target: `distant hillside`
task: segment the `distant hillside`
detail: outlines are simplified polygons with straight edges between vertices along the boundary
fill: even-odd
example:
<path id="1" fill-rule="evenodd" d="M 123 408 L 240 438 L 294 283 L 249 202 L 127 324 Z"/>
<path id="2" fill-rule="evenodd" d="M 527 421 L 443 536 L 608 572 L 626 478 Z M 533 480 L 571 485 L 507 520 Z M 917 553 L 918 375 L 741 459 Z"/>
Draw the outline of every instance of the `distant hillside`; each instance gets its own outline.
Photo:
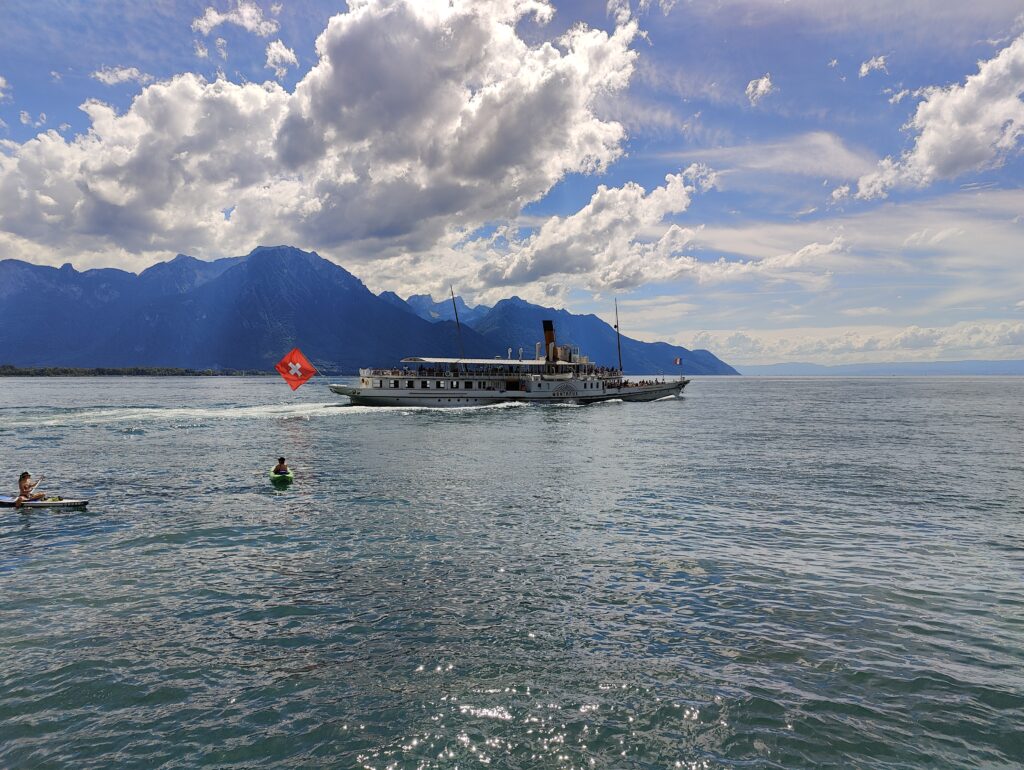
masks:
<path id="1" fill-rule="evenodd" d="M 435 303 L 424 295 L 409 303 L 389 292 L 376 296 L 348 271 L 314 253 L 282 246 L 257 248 L 248 255 L 207 262 L 183 255 L 137 274 L 111 269 L 76 271 L 69 263 L 58 269 L 14 260 L 0 260 L 0 325 L 4 339 L 0 363 L 24 367 L 168 367 L 194 369 L 269 369 L 290 348 L 299 345 L 315 364 L 332 373 L 353 373 L 361 366 L 391 366 L 407 355 L 459 356 L 460 343 L 455 324 L 446 318 L 444 308 L 451 314 L 451 303 Z M 467 357 L 504 357 L 509 346 L 531 356 L 544 318 L 554 318 L 559 341 L 575 343 L 599 363 L 615 365 L 614 330 L 598 318 L 539 307 L 513 297 L 491 308 L 460 305 L 461 349 Z M 661 343 L 644 343 L 623 337 L 623 362 L 628 373 L 676 372 L 672 358 L 682 356 L 686 374 L 736 373 L 707 351 L 691 351 Z M 432 319 L 420 317 L 413 304 Z"/>
<path id="2" fill-rule="evenodd" d="M 406 304 L 418 315 L 426 320 L 434 321 L 455 319 L 455 311 L 450 298 L 436 303 L 430 295 L 412 295 L 405 300 Z M 461 296 L 455 296 L 455 304 L 458 309 L 458 318 L 461 323 L 471 324 L 486 314 L 491 309 L 486 306 L 468 306 Z"/>
<path id="3" fill-rule="evenodd" d="M 5 342 L 0 361 L 20 366 L 235 368 L 240 369 L 269 368 L 292 346 L 301 346 L 314 363 L 332 371 L 354 372 L 359 366 L 391 365 L 410 353 L 457 355 L 458 345 L 454 323 L 429 323 L 378 298 L 346 270 L 314 254 L 288 247 L 260 247 L 245 257 L 207 262 L 184 256 L 152 267 L 139 275 L 117 270 L 76 271 L 68 264 L 59 269 L 10 260 L 0 261 L 0 328 L 4 329 Z M 493 347 L 470 329 L 463 329 L 463 342 L 468 355 L 491 355 Z"/>
<path id="4" fill-rule="evenodd" d="M 784 363 L 768 365 L 739 366 L 741 374 L 756 376 L 937 376 L 984 375 L 1024 376 L 1024 361 L 1018 360 L 990 361 L 967 361 L 899 362 L 835 365 L 830 366 L 805 363 Z"/>

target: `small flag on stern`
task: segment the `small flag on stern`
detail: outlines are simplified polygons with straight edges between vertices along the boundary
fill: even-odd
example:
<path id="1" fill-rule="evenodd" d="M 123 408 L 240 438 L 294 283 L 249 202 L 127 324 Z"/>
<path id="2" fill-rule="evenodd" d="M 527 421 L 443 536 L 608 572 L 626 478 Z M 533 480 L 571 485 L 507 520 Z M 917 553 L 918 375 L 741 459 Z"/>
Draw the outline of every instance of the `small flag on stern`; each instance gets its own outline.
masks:
<path id="1" fill-rule="evenodd" d="M 678 366 L 682 366 L 682 361 L 681 357 L 676 357 L 674 360 L 674 365 Z"/>
<path id="2" fill-rule="evenodd" d="M 294 391 L 316 374 L 316 370 L 298 348 L 294 348 L 282 358 L 275 368 Z"/>

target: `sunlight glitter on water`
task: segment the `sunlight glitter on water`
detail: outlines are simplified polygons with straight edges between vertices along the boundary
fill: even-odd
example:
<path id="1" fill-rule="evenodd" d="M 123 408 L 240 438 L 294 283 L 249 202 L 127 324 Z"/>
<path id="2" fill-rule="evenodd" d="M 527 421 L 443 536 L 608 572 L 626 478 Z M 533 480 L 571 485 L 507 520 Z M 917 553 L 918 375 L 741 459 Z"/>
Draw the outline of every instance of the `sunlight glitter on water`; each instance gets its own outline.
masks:
<path id="1" fill-rule="evenodd" d="M 0 519 L 0 673 L 1 765 L 157 766 L 576 767 L 863 766 L 1013 766 L 1022 754 L 1018 726 L 1024 719 L 1021 574 L 1024 535 L 1023 382 L 696 380 L 683 400 L 577 408 L 479 408 L 445 411 L 338 407 L 316 389 L 290 394 L 263 380 L 11 384 L 0 396 L 1 478 L 31 467 L 57 490 L 81 491 L 93 499 L 86 514 L 12 513 Z M 265 472 L 281 453 L 297 471 L 295 485 L 274 490 Z"/>

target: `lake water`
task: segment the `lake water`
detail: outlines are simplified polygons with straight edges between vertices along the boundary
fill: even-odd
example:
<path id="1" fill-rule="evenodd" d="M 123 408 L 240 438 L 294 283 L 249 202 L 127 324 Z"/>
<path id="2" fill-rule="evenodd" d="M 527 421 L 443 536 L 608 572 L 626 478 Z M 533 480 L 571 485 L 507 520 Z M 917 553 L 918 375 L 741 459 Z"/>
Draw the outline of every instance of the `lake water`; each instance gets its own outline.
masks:
<path id="1" fill-rule="evenodd" d="M 806 379 L 696 378 L 680 400 L 581 407 L 500 407 L 437 411 L 348 407 L 315 381 L 293 394 L 280 380 L 267 378 L 0 379 L 0 480 L 13 492 L 20 470 L 46 475 L 41 490 L 93 498 L 87 512 L 0 511 L 0 767 L 104 768 L 217 766 L 416 768 L 1020 767 L 1024 749 L 1024 379 Z M 286 455 L 298 478 L 286 492 L 273 489 L 267 474 L 279 454 Z"/>

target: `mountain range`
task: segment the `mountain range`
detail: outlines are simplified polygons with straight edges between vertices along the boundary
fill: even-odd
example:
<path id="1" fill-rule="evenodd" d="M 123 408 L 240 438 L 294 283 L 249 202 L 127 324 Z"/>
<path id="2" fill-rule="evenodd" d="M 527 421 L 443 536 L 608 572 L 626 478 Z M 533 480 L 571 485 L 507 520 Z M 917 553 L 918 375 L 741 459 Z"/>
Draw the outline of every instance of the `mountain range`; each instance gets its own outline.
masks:
<path id="1" fill-rule="evenodd" d="M 142 366 L 255 369 L 272 367 L 288 349 L 298 346 L 326 373 L 355 373 L 360 366 L 389 366 L 410 355 L 493 358 L 523 348 L 525 357 L 532 357 L 544 317 L 554 319 L 559 342 L 575 344 L 599 364 L 616 365 L 615 330 L 594 315 L 579 315 L 534 305 L 515 297 L 498 302 L 494 307 L 471 307 L 456 296 L 462 328 L 457 330 L 451 301 L 435 303 L 428 295 L 414 295 L 405 300 L 388 291 L 376 296 L 353 274 L 316 254 L 288 246 L 258 247 L 246 256 L 207 261 L 181 255 L 136 274 L 116 269 L 75 270 L 69 263 L 57 269 L 12 259 L 0 260 L 0 324 L 3 340 L 0 361 L 18 366 L 123 367 Z M 735 370 L 711 354 L 662 343 L 646 343 L 622 337 L 623 368 L 631 374 L 673 370 L 673 358 L 680 357 L 686 374 L 736 374 Z"/>

